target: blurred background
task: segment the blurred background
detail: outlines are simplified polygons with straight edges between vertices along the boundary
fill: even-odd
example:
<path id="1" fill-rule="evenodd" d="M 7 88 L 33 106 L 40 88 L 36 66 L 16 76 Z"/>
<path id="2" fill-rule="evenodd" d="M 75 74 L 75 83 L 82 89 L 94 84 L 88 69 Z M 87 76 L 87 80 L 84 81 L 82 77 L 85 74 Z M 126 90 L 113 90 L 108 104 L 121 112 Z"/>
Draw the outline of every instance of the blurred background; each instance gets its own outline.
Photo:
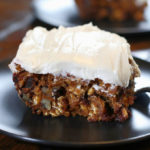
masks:
<path id="1" fill-rule="evenodd" d="M 117 33 L 121 35 L 125 36 L 131 45 L 131 50 L 145 49 L 150 47 L 150 11 L 149 0 L 147 2 L 147 4 L 143 3 L 136 8 L 133 3 L 135 1 L 140 1 L 138 0 L 117 0 L 125 3 L 123 5 L 117 2 L 117 6 L 115 3 L 108 4 L 103 2 L 106 0 L 100 2 L 96 0 L 61 0 L 15 0 L 1 0 L 0 3 L 0 61 L 10 58 L 12 58 L 15 54 L 19 44 L 24 36 L 26 31 L 36 26 L 44 26 L 49 29 L 56 27 L 60 25 L 69 26 L 73 26 L 80 25 L 86 23 L 92 22 L 97 25 L 102 29 Z M 134 19 L 134 13 L 136 17 Z M 99 4 L 98 6 L 97 1 Z"/>
<path id="2" fill-rule="evenodd" d="M 15 55 L 19 45 L 27 30 L 34 28 L 36 26 L 43 26 L 49 29 L 62 25 L 67 27 L 72 26 L 80 25 L 91 22 L 95 25 L 102 29 L 117 33 L 127 38 L 128 42 L 131 44 L 131 48 L 135 56 L 146 61 L 150 61 L 150 1 L 148 0 L 147 2 L 143 0 L 142 3 L 138 0 L 114 0 L 110 1 L 100 0 L 102 1 L 96 0 L 38 0 L 0 0 L 0 64 L 6 61 L 10 61 Z M 5 150 L 29 149 L 36 150 L 40 149 L 38 145 L 25 143 L 26 142 L 20 142 L 9 137 L 4 135 L 0 134 L 0 149 Z M 149 146 L 146 143 L 144 147 L 148 149 Z"/>

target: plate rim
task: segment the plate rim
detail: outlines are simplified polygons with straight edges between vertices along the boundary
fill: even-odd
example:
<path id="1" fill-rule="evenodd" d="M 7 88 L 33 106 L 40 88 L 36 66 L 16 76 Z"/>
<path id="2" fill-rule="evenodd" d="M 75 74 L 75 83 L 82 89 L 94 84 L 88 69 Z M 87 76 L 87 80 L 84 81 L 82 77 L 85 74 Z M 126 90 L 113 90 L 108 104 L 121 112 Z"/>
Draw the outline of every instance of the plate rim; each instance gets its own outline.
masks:
<path id="1" fill-rule="evenodd" d="M 63 147 L 69 147 L 67 148 L 74 147 L 79 148 L 84 147 L 88 147 L 92 148 L 97 147 L 102 147 L 117 146 L 115 145 L 119 146 L 120 145 L 133 143 L 145 140 L 149 138 L 150 138 L 150 132 L 146 134 L 137 136 L 135 137 L 128 138 L 119 140 L 113 140 L 105 142 L 106 141 L 92 142 L 76 142 L 62 141 L 64 142 L 60 141 L 53 141 L 43 140 L 41 139 L 28 137 L 19 135 L 5 131 L 1 129 L 0 128 L 0 133 L 1 133 L 10 137 L 23 141 L 35 144 L 40 144 L 46 146 Z"/>

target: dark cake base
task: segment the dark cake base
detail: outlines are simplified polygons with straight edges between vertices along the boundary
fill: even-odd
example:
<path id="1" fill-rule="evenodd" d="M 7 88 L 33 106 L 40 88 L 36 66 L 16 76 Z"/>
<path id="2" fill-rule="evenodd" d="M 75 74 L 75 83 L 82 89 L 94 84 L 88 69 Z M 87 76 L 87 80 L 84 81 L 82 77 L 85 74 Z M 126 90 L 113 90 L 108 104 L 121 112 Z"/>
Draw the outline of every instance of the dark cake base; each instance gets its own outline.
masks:
<path id="1" fill-rule="evenodd" d="M 109 121 L 116 120 L 121 122 L 129 118 L 130 114 L 128 107 L 134 103 L 134 79 L 130 79 L 130 85 L 126 88 L 121 87 L 110 84 L 106 84 L 101 80 L 96 78 L 96 79 L 88 81 L 80 78 L 77 78 L 71 75 L 63 76 L 55 76 L 51 74 L 36 74 L 30 73 L 21 68 L 20 65 L 16 65 L 17 72 L 13 74 L 13 80 L 19 95 L 26 105 L 30 107 L 33 113 L 41 114 L 41 113 L 45 116 L 49 115 L 53 117 L 62 116 L 62 115 L 67 117 L 71 115 L 74 116 L 78 115 L 82 116 L 87 117 L 88 121 Z"/>

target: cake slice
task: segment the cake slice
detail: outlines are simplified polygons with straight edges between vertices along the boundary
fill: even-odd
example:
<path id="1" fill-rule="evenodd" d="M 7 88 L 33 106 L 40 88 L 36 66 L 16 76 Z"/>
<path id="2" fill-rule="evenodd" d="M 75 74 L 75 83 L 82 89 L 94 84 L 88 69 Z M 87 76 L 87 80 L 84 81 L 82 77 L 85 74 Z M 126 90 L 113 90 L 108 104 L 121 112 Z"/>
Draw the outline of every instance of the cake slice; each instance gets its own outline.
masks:
<path id="1" fill-rule="evenodd" d="M 144 11 L 147 5 L 147 0 L 75 0 L 76 3 L 79 10 L 80 15 L 82 19 L 87 20 L 93 19 L 94 20 L 102 20 L 106 19 L 112 21 L 116 21 L 120 22 L 130 20 L 135 21 L 139 21 L 144 20 Z"/>
<path id="2" fill-rule="evenodd" d="M 42 114 L 45 116 L 49 115 L 53 117 L 62 116 L 74 116 L 78 115 L 86 117 L 90 121 L 109 121 L 113 120 L 122 121 L 128 119 L 130 115 L 129 106 L 134 103 L 134 78 L 140 76 L 140 70 L 131 56 L 130 47 L 126 40 L 118 35 L 101 30 L 97 27 L 87 23 L 86 25 L 68 28 L 60 27 L 57 29 L 47 30 L 42 27 L 35 27 L 34 29 L 27 32 L 25 37 L 20 45 L 16 56 L 9 66 L 13 73 L 13 80 L 17 91 L 20 98 L 24 101 L 27 106 L 31 108 L 33 113 Z"/>

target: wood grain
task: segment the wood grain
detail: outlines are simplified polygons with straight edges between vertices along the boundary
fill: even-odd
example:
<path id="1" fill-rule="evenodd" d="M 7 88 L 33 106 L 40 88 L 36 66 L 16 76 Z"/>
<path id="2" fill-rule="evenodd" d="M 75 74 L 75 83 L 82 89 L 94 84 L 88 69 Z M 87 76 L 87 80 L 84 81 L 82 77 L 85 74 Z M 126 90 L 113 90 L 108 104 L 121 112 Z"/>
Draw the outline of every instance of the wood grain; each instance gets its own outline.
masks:
<path id="1" fill-rule="evenodd" d="M 25 142 L 19 141 L 4 135 L 0 134 L 0 150 L 39 150 L 39 146 Z"/>
<path id="2" fill-rule="evenodd" d="M 0 1 L 0 61 L 2 61 L 6 59 L 14 57 L 14 56 L 19 45 L 25 33 L 30 27 L 30 26 L 34 19 L 30 8 L 31 2 L 30 0 L 12 0 L 14 1 L 8 0 L 4 0 Z M 15 5 L 16 4 L 18 5 Z"/>

